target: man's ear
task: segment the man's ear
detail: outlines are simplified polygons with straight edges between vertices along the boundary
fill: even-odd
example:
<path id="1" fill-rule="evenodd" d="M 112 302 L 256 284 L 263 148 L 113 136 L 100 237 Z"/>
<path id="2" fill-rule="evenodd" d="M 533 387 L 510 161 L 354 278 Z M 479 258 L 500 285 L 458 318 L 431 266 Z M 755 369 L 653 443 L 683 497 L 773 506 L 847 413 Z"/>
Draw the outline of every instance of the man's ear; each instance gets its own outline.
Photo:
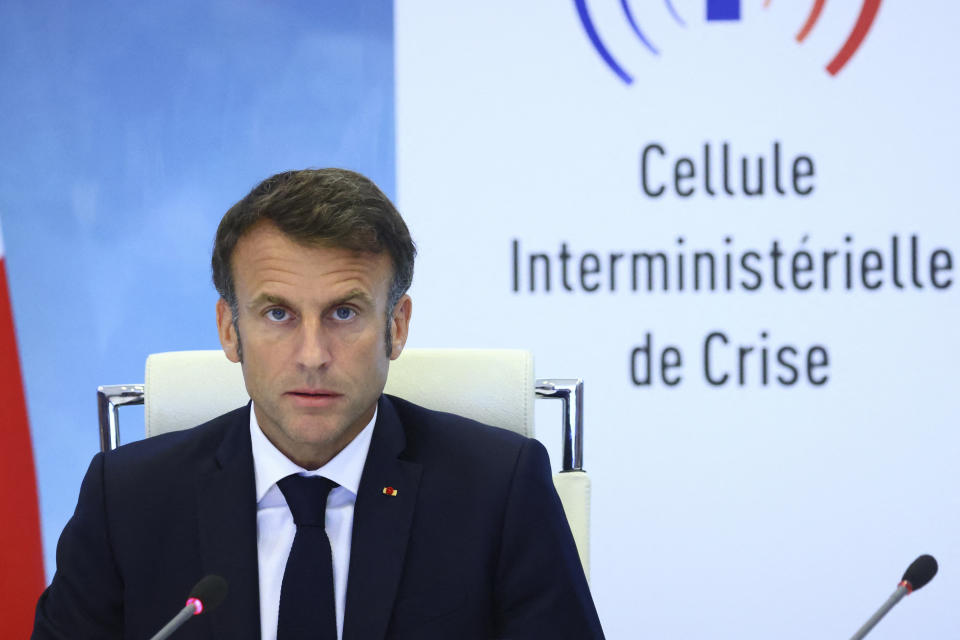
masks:
<path id="1" fill-rule="evenodd" d="M 218 299 L 216 306 L 216 317 L 219 339 L 226 357 L 231 361 L 235 363 L 240 362 L 239 343 L 239 338 L 233 320 L 232 312 L 228 303 L 222 297 Z"/>
<path id="2" fill-rule="evenodd" d="M 396 360 L 401 354 L 408 336 L 409 326 L 412 310 L 412 301 L 409 295 L 405 294 L 396 304 L 392 313 L 390 320 L 392 324 L 391 341 L 391 347 L 390 360 Z"/>

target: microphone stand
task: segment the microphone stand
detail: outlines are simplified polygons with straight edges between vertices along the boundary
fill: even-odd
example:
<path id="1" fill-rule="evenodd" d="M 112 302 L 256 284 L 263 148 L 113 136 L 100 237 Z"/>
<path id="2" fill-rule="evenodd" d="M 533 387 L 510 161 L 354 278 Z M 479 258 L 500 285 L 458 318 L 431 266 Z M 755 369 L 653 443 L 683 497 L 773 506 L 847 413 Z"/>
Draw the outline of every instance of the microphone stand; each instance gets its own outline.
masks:
<path id="1" fill-rule="evenodd" d="M 151 640 L 164 640 L 174 633 L 177 629 L 198 612 L 198 601 L 191 599 L 185 607 L 172 619 L 151 638 Z"/>
<path id="2" fill-rule="evenodd" d="M 894 592 L 887 600 L 855 634 L 851 638 L 851 640 L 862 640 L 867 634 L 903 597 L 910 593 L 911 589 L 909 589 L 907 581 L 902 581 Z"/>

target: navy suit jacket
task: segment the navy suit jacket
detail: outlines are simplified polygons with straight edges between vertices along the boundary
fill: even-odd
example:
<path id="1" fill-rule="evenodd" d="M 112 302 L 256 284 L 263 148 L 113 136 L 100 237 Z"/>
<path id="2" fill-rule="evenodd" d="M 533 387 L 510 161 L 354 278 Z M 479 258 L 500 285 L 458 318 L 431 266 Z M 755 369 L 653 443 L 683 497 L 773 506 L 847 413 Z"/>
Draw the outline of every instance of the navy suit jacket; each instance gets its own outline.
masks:
<path id="1" fill-rule="evenodd" d="M 582 640 L 603 637 L 571 533 L 552 483 L 546 451 L 537 441 L 453 415 L 431 411 L 394 397 L 383 396 L 356 500 L 343 634 L 344 640 L 416 639 L 563 638 Z M 77 509 L 61 535 L 57 550 L 57 573 L 37 605 L 34 639 L 149 638 L 182 607 L 190 588 L 205 574 L 221 574 L 229 583 L 229 594 L 219 609 L 190 621 L 176 634 L 180 640 L 259 638 L 256 504 L 248 405 L 192 429 L 151 438 L 94 457 L 81 488 Z M 387 486 L 397 489 L 397 496 L 383 495 Z"/>

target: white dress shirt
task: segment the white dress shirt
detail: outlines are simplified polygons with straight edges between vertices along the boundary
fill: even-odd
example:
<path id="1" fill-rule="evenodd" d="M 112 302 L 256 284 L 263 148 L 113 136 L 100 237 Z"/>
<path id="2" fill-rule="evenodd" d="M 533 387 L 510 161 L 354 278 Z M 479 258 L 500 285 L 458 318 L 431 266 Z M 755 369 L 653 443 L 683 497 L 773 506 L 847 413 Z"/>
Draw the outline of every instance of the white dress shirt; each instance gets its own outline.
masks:
<path id="1" fill-rule="evenodd" d="M 327 502 L 325 516 L 325 529 L 331 544 L 337 631 L 338 640 L 342 637 L 355 501 L 376 418 L 376 410 L 372 419 L 350 443 L 324 466 L 314 471 L 307 471 L 289 459 L 269 441 L 260 429 L 251 403 L 250 426 L 257 498 L 257 535 L 261 636 L 262 640 L 276 640 L 279 604 L 283 574 L 296 531 L 292 516 L 282 493 L 276 484 L 278 480 L 295 473 L 302 475 L 321 475 L 341 485 L 330 492 Z"/>

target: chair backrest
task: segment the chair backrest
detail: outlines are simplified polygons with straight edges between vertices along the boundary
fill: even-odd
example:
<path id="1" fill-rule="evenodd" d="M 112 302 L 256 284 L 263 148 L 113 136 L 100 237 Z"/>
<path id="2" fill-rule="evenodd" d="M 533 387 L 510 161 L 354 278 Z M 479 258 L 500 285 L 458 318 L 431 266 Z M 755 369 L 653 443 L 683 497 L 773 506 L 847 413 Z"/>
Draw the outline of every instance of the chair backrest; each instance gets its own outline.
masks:
<path id="1" fill-rule="evenodd" d="M 439 349 L 408 349 L 391 365 L 385 392 L 433 409 L 455 413 L 532 437 L 534 429 L 533 404 L 536 396 L 532 354 L 521 350 Z M 248 402 L 240 365 L 230 362 L 220 350 L 159 353 L 150 355 L 146 364 L 144 395 L 146 436 L 151 436 L 200 424 Z"/>

